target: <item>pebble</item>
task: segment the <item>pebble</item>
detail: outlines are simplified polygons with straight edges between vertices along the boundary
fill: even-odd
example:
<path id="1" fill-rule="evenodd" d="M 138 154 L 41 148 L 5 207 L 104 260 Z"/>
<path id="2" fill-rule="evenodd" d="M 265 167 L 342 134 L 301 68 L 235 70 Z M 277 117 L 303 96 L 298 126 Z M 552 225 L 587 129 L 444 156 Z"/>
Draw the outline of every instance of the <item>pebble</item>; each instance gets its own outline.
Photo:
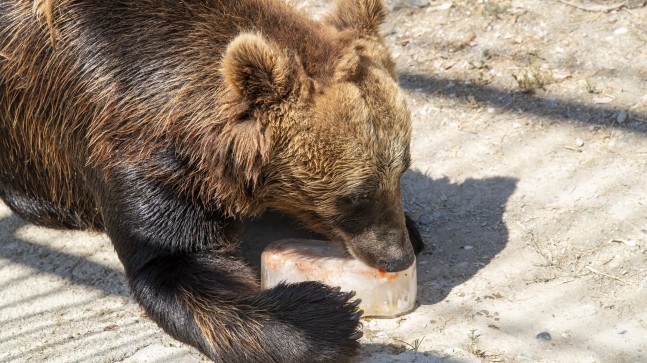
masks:
<path id="1" fill-rule="evenodd" d="M 432 216 L 428 215 L 423 215 L 419 218 L 418 222 L 422 225 L 427 225 L 431 224 L 433 220 Z"/>
<path id="2" fill-rule="evenodd" d="M 578 147 L 580 147 L 584 146 L 584 141 L 582 139 L 578 138 L 577 138 L 575 142 Z"/>
<path id="3" fill-rule="evenodd" d="M 412 6 L 419 7 L 424 7 L 429 6 L 429 0 L 409 0 L 409 4 Z"/>
<path id="4" fill-rule="evenodd" d="M 596 104 L 604 104 L 611 103 L 613 100 L 613 98 L 605 96 L 601 96 L 599 97 L 593 97 L 593 102 Z"/>
<path id="5" fill-rule="evenodd" d="M 434 10 L 446 10 L 450 9 L 453 5 L 454 4 L 450 1 L 438 5 L 434 7 Z"/>
<path id="6" fill-rule="evenodd" d="M 628 117 L 628 113 L 627 112 L 623 110 L 618 113 L 616 117 L 616 121 L 621 124 L 625 122 L 626 121 Z"/>
<path id="7" fill-rule="evenodd" d="M 552 339 L 551 335 L 547 332 L 542 332 L 538 334 L 537 333 L 536 339 L 537 339 L 541 341 L 551 341 Z"/>
<path id="8" fill-rule="evenodd" d="M 447 217 L 448 214 L 444 212 L 440 211 L 435 211 L 433 214 L 433 218 L 437 220 L 443 218 Z"/>
<path id="9" fill-rule="evenodd" d="M 614 32 L 614 34 L 619 35 L 626 34 L 628 31 L 628 29 L 624 27 L 619 27 L 621 28 L 617 28 Z"/>

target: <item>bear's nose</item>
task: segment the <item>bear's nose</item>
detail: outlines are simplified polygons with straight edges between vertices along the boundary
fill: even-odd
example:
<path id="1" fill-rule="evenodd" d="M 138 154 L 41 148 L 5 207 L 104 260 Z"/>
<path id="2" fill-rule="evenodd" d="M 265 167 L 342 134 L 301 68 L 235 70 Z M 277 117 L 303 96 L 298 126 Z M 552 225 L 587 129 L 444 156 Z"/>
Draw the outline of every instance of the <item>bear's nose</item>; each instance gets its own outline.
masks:
<path id="1" fill-rule="evenodd" d="M 401 258 L 393 260 L 386 261 L 382 261 L 381 268 L 387 272 L 397 272 L 405 270 L 411 266 L 414 261 L 415 257 L 413 254 L 406 254 Z"/>

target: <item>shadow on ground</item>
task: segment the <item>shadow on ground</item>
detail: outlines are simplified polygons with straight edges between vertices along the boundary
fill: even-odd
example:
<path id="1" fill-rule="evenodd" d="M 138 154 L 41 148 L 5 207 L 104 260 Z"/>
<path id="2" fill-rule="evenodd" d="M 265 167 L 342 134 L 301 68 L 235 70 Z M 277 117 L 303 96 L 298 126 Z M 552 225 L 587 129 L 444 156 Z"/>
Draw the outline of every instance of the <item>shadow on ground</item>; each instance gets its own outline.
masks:
<path id="1" fill-rule="evenodd" d="M 453 79 L 437 77 L 421 74 L 404 72 L 400 74 L 400 85 L 405 89 L 423 93 L 432 94 L 447 98 L 462 99 L 466 102 L 475 102 L 480 104 L 548 118 L 555 121 L 575 123 L 579 122 L 594 125 L 606 125 L 632 132 L 643 134 L 647 133 L 647 114 L 635 112 L 630 112 L 626 121 L 619 123 L 615 120 L 619 110 L 601 105 L 593 105 L 576 101 L 562 100 L 555 98 L 545 98 L 533 93 L 527 93 L 502 89 L 496 87 L 471 83 L 466 85 L 463 79 Z M 447 87 L 450 83 L 453 87 Z"/>
<path id="2" fill-rule="evenodd" d="M 6 232 L 0 235 L 0 258 L 29 267 L 39 272 L 57 275 L 74 284 L 87 286 L 102 291 L 108 295 L 129 296 L 128 287 L 124 286 L 126 282 L 123 271 L 99 264 L 82 257 L 74 255 L 42 245 L 31 242 L 15 237 L 15 233 L 22 227 L 29 224 L 14 214 L 5 218 L 0 218 L 0 231 Z M 15 279 L 6 283 L 14 284 L 20 283 L 20 279 Z M 0 290 L 5 286 L 0 285 Z M 0 301 L 0 307 L 4 306 Z M 21 279 L 29 278 L 26 276 Z"/>
<path id="3" fill-rule="evenodd" d="M 459 359 L 446 357 L 430 352 L 419 352 L 390 344 L 380 344 L 371 343 L 363 345 L 363 350 L 364 356 L 361 361 L 363 363 L 381 363 L 385 362 L 396 363 L 463 363 L 467 361 Z"/>
<path id="4" fill-rule="evenodd" d="M 418 223 L 427 245 L 424 251 L 418 257 L 418 302 L 423 305 L 434 304 L 444 299 L 453 287 L 457 286 L 468 280 L 479 270 L 488 264 L 508 243 L 508 230 L 503 221 L 506 202 L 516 188 L 517 180 L 512 178 L 498 177 L 480 180 L 469 179 L 461 183 L 452 183 L 446 178 L 433 180 L 419 171 L 411 170 L 404 174 L 402 187 L 405 204 Z M 273 241 L 285 238 L 323 238 L 300 228 L 298 223 L 291 217 L 277 213 L 267 213 L 258 220 L 245 222 L 243 237 L 243 249 L 246 259 L 258 269 L 262 250 Z M 415 212 L 417 208 L 424 212 Z"/>
<path id="5" fill-rule="evenodd" d="M 410 170 L 403 177 L 403 193 L 405 202 L 409 210 L 418 211 L 414 215 L 427 242 L 427 247 L 418 258 L 418 300 L 422 305 L 434 304 L 443 300 L 454 287 L 461 285 L 489 263 L 508 243 L 509 233 L 503 219 L 507 201 L 516 188 L 517 180 L 509 177 L 497 177 L 482 179 L 468 179 L 459 183 L 454 183 L 445 178 L 431 179 L 419 171 Z"/>

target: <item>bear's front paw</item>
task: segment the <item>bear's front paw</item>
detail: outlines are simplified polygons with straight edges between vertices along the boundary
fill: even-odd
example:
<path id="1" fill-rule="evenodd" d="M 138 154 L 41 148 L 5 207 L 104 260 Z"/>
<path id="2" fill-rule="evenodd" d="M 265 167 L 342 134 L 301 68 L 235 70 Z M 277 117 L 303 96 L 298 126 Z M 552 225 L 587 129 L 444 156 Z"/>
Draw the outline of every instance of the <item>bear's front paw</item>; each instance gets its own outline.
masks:
<path id="1" fill-rule="evenodd" d="M 305 345 L 307 345 L 308 361 L 319 362 L 342 362 L 350 360 L 356 354 L 359 347 L 358 339 L 362 337 L 360 318 L 364 311 L 358 309 L 359 299 L 351 301 L 355 294 L 354 292 L 342 292 L 338 287 L 334 288 L 317 282 L 310 281 L 294 284 L 280 284 L 273 288 L 264 292 L 265 298 L 271 301 L 272 315 L 299 331 Z"/>

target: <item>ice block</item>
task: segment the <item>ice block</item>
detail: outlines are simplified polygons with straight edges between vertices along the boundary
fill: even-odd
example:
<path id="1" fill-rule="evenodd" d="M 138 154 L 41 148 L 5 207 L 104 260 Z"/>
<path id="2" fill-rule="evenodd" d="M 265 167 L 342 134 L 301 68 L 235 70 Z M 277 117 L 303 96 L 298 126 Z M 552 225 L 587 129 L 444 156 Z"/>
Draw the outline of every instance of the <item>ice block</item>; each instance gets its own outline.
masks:
<path id="1" fill-rule="evenodd" d="M 406 270 L 398 272 L 386 272 L 369 266 L 353 257 L 339 244 L 332 242 L 317 240 L 295 239 L 286 239 L 274 242 L 266 247 L 262 254 L 261 261 L 261 286 L 265 289 L 270 288 L 281 282 L 292 283 L 306 281 L 319 281 L 331 286 L 340 286 L 343 291 L 356 291 L 356 297 L 361 299 L 360 307 L 364 312 L 364 316 L 381 317 L 394 317 L 407 313 L 413 309 L 415 304 L 417 291 L 416 266 L 415 262 Z"/>

